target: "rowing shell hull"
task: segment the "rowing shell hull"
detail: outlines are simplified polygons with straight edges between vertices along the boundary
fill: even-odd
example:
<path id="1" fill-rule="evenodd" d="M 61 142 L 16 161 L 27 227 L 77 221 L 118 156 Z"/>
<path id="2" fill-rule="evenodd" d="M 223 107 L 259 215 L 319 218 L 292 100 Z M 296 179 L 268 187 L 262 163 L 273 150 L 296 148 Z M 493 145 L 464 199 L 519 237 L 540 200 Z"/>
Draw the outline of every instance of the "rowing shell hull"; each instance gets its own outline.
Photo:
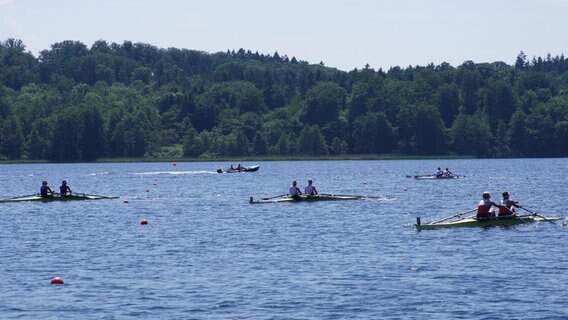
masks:
<path id="1" fill-rule="evenodd" d="M 414 175 L 414 179 L 421 180 L 435 180 L 454 179 L 463 178 L 464 176 L 455 175 L 449 176 L 445 176 L 427 175 L 417 176 L 419 175 L 415 176 Z"/>
<path id="2" fill-rule="evenodd" d="M 290 197 L 282 197 L 271 199 L 267 199 L 255 200 L 251 197 L 249 201 L 250 204 L 273 203 L 295 203 L 308 202 L 327 201 L 350 200 L 358 200 L 362 198 L 358 196 L 332 195 L 318 195 L 320 196 L 306 197 L 302 197 L 298 200 Z"/>
<path id="3" fill-rule="evenodd" d="M 106 197 L 108 196 L 85 195 L 80 195 L 60 196 L 56 196 L 44 198 L 38 195 L 29 196 L 21 197 L 6 199 L 0 199 L 0 203 L 20 202 L 35 201 L 47 202 L 58 201 L 65 201 L 86 200 L 90 200 L 111 199 L 117 199 L 119 196 L 114 196 Z"/>
<path id="4" fill-rule="evenodd" d="M 561 220 L 562 218 L 557 217 L 551 218 L 544 218 L 533 215 L 527 215 L 523 216 L 520 216 L 501 218 L 477 219 L 472 217 L 448 222 L 432 223 L 422 224 L 418 223 L 415 225 L 418 230 L 428 230 L 449 228 L 470 227 L 482 227 L 501 226 L 505 226 L 541 222 Z"/>

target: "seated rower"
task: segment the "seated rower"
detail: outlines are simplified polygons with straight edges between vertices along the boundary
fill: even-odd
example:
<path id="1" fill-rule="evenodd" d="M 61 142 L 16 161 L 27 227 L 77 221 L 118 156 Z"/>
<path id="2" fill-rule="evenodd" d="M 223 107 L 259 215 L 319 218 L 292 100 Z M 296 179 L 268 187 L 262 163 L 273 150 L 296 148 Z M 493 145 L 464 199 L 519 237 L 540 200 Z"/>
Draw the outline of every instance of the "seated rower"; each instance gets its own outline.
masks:
<path id="1" fill-rule="evenodd" d="M 295 179 L 292 183 L 292 185 L 289 189 L 289 191 L 290 197 L 291 197 L 296 200 L 301 200 L 301 195 L 302 195 L 301 191 L 297 186 L 297 182 Z"/>
<path id="2" fill-rule="evenodd" d="M 440 167 L 438 167 L 437 171 L 435 175 L 437 176 L 435 177 L 442 177 L 444 173 Z"/>
<path id="3" fill-rule="evenodd" d="M 72 192 L 72 191 L 68 185 L 66 180 L 64 180 L 63 179 L 62 184 L 60 187 L 60 196 L 70 196 Z"/>
<path id="4" fill-rule="evenodd" d="M 499 216 L 503 216 L 514 215 L 515 213 L 515 208 L 521 207 L 518 203 L 518 201 L 511 200 L 509 197 L 509 193 L 506 191 L 502 193 L 503 198 L 500 203 L 501 205 L 499 208 Z"/>
<path id="5" fill-rule="evenodd" d="M 308 184 L 305 188 L 305 195 L 309 197 L 312 197 L 318 195 L 318 192 L 316 188 L 312 183 L 313 183 L 312 179 L 308 179 Z"/>
<path id="6" fill-rule="evenodd" d="M 495 217 L 495 214 L 493 210 L 492 210 L 494 206 L 499 207 L 500 206 L 490 200 L 490 193 L 488 192 L 484 192 L 482 196 L 482 200 L 479 203 L 477 209 L 477 213 L 476 218 L 491 218 Z"/>
<path id="7" fill-rule="evenodd" d="M 43 181 L 42 184 L 42 186 L 40 188 L 40 195 L 42 198 L 53 197 L 53 193 L 49 186 L 47 181 Z"/>

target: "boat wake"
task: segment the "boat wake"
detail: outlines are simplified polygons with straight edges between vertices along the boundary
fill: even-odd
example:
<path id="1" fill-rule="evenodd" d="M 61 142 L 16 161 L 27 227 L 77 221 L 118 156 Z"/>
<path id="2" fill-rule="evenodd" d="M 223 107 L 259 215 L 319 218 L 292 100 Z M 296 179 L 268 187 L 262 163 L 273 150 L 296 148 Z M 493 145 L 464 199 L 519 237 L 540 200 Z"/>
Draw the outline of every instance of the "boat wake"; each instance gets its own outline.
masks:
<path id="1" fill-rule="evenodd" d="M 96 172 L 94 173 L 90 173 L 86 175 L 88 176 L 96 176 L 107 175 L 110 173 L 108 172 Z"/>
<path id="2" fill-rule="evenodd" d="M 147 172 L 133 173 L 136 175 L 186 175 L 205 174 L 217 174 L 216 172 L 208 171 L 153 171 L 151 172 Z"/>
<path id="3" fill-rule="evenodd" d="M 368 196 L 370 197 L 363 196 L 362 199 L 366 200 L 383 201 L 393 201 L 397 200 L 397 198 L 393 198 L 386 196 Z"/>

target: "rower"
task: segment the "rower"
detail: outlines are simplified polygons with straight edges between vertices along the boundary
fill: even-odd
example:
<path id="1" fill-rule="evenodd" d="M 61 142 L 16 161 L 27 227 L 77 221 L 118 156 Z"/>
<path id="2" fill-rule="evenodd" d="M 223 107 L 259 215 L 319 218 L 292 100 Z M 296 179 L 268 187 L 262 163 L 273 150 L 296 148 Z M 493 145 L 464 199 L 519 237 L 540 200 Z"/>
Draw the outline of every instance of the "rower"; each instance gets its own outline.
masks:
<path id="1" fill-rule="evenodd" d="M 506 191 L 502 193 L 503 200 L 502 198 L 501 203 L 500 201 L 501 206 L 499 206 L 499 211 L 498 215 L 501 216 L 515 215 L 515 208 L 521 207 L 518 203 L 518 201 L 511 200 L 509 199 L 510 195 L 507 191 Z"/>
<path id="2" fill-rule="evenodd" d="M 68 185 L 66 180 L 64 180 L 63 179 L 62 184 L 60 187 L 60 196 L 70 196 L 72 192 L 72 191 Z"/>
<path id="3" fill-rule="evenodd" d="M 296 200 L 301 200 L 301 196 L 302 194 L 301 190 L 297 187 L 297 182 L 295 179 L 292 183 L 292 185 L 289 189 L 289 191 L 290 197 Z"/>
<path id="4" fill-rule="evenodd" d="M 318 192 L 316 188 L 312 183 L 313 183 L 313 181 L 310 177 L 310 179 L 308 179 L 308 184 L 305 188 L 305 195 L 309 197 L 312 197 L 318 195 Z"/>
<path id="5" fill-rule="evenodd" d="M 43 181 L 42 184 L 42 186 L 40 188 L 40 195 L 42 198 L 53 197 L 53 193 L 49 186 L 47 181 Z"/>
<path id="6" fill-rule="evenodd" d="M 441 168 L 442 167 L 438 167 L 436 174 L 436 177 L 442 177 L 444 173 Z"/>
<path id="7" fill-rule="evenodd" d="M 482 195 L 482 199 L 479 203 L 477 209 L 477 214 L 476 218 L 493 218 L 495 215 L 493 211 L 492 210 L 493 206 L 498 207 L 500 206 L 490 200 L 490 193 L 485 191 Z"/>

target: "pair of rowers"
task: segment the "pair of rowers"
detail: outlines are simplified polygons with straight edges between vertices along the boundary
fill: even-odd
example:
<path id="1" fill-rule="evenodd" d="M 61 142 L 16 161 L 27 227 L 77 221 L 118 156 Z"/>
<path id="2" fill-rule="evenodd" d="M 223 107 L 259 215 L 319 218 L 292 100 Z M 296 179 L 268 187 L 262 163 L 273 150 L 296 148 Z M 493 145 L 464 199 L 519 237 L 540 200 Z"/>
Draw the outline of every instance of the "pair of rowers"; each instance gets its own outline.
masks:
<path id="1" fill-rule="evenodd" d="M 318 192 L 316 188 L 313 184 L 313 180 L 312 179 L 308 179 L 308 184 L 305 188 L 304 193 L 307 197 L 312 197 L 318 195 Z M 300 199 L 302 194 L 301 190 L 297 187 L 297 182 L 298 181 L 294 180 L 291 187 L 290 186 L 289 191 L 290 197 L 291 197 L 298 200 Z"/>

